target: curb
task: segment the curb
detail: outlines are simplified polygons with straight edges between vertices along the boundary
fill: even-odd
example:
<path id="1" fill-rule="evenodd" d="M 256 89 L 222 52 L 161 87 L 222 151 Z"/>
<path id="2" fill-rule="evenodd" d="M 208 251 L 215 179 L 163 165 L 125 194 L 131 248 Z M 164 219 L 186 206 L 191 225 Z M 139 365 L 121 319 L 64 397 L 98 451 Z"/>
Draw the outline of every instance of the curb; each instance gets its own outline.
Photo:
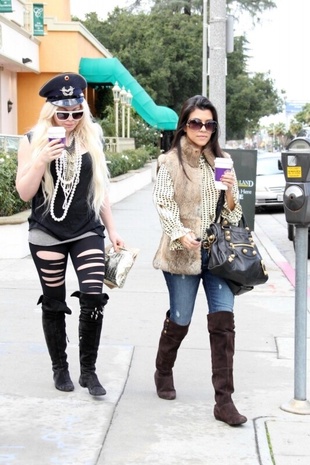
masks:
<path id="1" fill-rule="evenodd" d="M 271 419 L 271 417 L 258 417 L 253 420 L 254 426 L 255 436 L 255 440 L 257 447 L 258 456 L 260 465 L 274 465 L 274 461 L 272 458 L 272 446 L 268 440 L 268 436 L 269 432 L 266 423 L 266 421 Z"/>

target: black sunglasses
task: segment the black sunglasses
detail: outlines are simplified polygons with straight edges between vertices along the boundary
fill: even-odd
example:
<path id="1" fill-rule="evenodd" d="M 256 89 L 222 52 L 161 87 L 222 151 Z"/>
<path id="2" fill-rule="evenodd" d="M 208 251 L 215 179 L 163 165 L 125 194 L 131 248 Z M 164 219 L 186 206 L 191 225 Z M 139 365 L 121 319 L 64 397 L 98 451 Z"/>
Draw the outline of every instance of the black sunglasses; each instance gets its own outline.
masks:
<path id="1" fill-rule="evenodd" d="M 197 119 L 191 119 L 193 120 L 189 120 L 186 125 L 191 129 L 196 131 L 201 130 L 204 125 L 205 129 L 205 130 L 212 133 L 216 131 L 217 127 L 217 122 L 212 120 L 210 120 L 204 123 L 201 120 Z"/>
<path id="2" fill-rule="evenodd" d="M 73 120 L 79 120 L 83 117 L 84 111 L 85 110 L 78 110 L 76 111 L 71 111 L 73 112 L 67 111 L 56 111 L 56 116 L 60 121 L 64 121 L 66 120 L 71 116 Z"/>

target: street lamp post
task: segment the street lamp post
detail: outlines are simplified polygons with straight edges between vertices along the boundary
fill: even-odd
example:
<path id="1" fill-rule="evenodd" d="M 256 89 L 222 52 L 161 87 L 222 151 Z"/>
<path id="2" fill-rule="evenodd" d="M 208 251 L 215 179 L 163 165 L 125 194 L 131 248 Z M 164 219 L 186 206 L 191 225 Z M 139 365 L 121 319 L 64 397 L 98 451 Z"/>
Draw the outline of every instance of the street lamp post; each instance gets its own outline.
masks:
<path id="1" fill-rule="evenodd" d="M 119 135 L 119 124 L 118 126 L 119 118 L 119 111 L 118 106 L 120 98 L 120 94 L 121 90 L 119 86 L 117 81 L 116 81 L 114 86 L 112 89 L 114 102 L 115 108 L 115 134 L 117 139 Z"/>
<path id="2" fill-rule="evenodd" d="M 127 101 L 126 105 L 127 107 L 127 138 L 130 138 L 130 110 L 133 96 L 132 95 L 130 91 L 131 90 L 128 90 L 127 95 Z"/>
<path id="3" fill-rule="evenodd" d="M 127 100 L 127 93 L 123 85 L 121 92 L 120 90 L 120 100 L 122 108 L 122 138 L 125 138 L 125 108 Z"/>

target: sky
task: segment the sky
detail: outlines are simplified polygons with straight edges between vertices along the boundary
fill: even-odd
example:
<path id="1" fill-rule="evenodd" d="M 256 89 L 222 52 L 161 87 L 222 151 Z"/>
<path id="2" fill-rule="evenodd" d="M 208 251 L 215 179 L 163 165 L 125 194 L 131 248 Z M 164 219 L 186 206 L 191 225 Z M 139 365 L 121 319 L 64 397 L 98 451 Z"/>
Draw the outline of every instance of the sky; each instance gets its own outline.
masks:
<path id="1" fill-rule="evenodd" d="M 310 84 L 309 75 L 310 69 L 308 44 L 309 42 L 310 1 L 306 0 L 276 0 L 277 8 L 264 14 L 261 19 L 261 25 L 256 25 L 253 31 L 248 25 L 245 27 L 240 24 L 234 29 L 243 29 L 250 43 L 248 55 L 253 55 L 248 64 L 248 71 L 261 72 L 266 72 L 270 71 L 271 78 L 275 80 L 275 84 L 278 90 L 285 90 L 288 101 L 297 101 L 310 102 Z"/>
<path id="2" fill-rule="evenodd" d="M 77 16 L 81 19 L 84 19 L 84 14 L 92 12 L 97 12 L 99 19 L 104 20 L 107 18 L 108 13 L 113 11 L 115 7 L 123 8 L 127 6 L 129 0 L 84 0 L 86 1 L 80 0 L 70 0 L 71 14 Z"/>
<path id="3" fill-rule="evenodd" d="M 253 29 L 251 22 L 247 17 L 235 23 L 235 34 L 245 33 L 249 42 L 248 55 L 253 57 L 248 60 L 248 72 L 270 72 L 270 76 L 275 82 L 275 86 L 279 91 L 283 89 L 286 94 L 287 102 L 310 102 L 310 64 L 308 56 L 310 56 L 310 0 L 274 0 L 278 8 L 265 13 L 261 18 L 260 25 L 256 24 Z M 113 11 L 116 6 L 122 8 L 128 6 L 129 0 L 88 0 L 84 1 L 78 0 L 71 0 L 71 14 L 83 18 L 85 14 L 93 11 L 97 12 L 99 19 L 105 20 L 109 12 Z"/>

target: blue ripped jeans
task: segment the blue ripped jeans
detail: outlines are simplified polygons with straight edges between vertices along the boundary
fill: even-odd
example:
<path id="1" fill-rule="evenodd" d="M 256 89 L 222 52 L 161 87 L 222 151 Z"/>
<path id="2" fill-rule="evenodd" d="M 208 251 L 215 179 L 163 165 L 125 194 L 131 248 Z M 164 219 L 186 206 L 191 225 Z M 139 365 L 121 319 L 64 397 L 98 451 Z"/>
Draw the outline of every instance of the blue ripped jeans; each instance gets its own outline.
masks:
<path id="1" fill-rule="evenodd" d="M 209 309 L 209 313 L 214 313 L 220 311 L 228 311 L 233 312 L 234 302 L 234 296 L 225 280 L 210 273 L 207 268 L 208 255 L 206 250 L 202 248 L 202 272 L 198 275 L 182 275 L 172 274 L 168 272 L 163 272 L 169 292 L 170 308 L 170 319 L 174 322 L 182 326 L 186 326 L 190 323 L 194 309 L 195 302 L 199 286 L 201 279 L 203 285 Z"/>

